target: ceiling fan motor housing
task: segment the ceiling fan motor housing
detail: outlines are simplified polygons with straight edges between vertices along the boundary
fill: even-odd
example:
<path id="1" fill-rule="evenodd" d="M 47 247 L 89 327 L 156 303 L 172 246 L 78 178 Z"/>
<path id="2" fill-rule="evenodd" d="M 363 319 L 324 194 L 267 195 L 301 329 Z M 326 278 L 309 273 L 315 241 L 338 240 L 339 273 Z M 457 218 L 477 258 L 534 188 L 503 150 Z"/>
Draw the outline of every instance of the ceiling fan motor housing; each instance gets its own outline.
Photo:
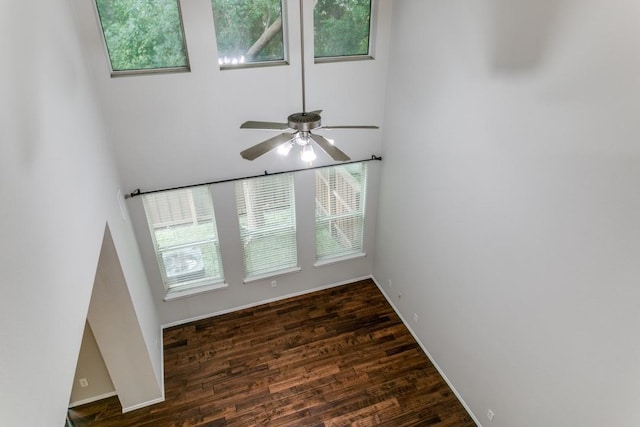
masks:
<path id="1" fill-rule="evenodd" d="M 288 123 L 290 128 L 299 131 L 310 131 L 317 128 L 321 126 L 321 117 L 319 114 L 312 112 L 304 112 L 302 113 L 297 113 L 293 114 L 288 117 Z"/>

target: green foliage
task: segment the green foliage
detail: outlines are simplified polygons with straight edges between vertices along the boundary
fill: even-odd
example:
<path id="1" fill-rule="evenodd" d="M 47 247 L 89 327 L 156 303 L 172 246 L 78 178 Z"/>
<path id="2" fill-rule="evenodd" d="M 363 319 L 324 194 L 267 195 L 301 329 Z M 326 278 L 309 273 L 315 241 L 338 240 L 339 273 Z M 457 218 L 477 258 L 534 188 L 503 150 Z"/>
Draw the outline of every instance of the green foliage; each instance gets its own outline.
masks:
<path id="1" fill-rule="evenodd" d="M 281 0 L 247 0 L 243 1 L 233 0 L 212 0 L 218 50 L 220 58 L 244 56 L 265 31 L 281 17 Z M 258 51 L 252 58 L 246 58 L 247 61 L 267 61 L 284 59 L 284 50 L 282 26 L 263 48 Z"/>
<path id="2" fill-rule="evenodd" d="M 314 31 L 315 57 L 329 57 L 359 55 L 367 55 L 369 51 L 369 40 L 371 0 L 318 0 L 314 12 Z"/>
<path id="3" fill-rule="evenodd" d="M 96 0 L 113 71 L 123 71 L 181 67 L 187 66 L 187 58 L 177 0 Z M 238 58 L 244 55 L 247 62 L 280 60 L 284 59 L 281 0 L 211 0 L 215 22 L 215 28 L 220 58 L 227 57 Z M 316 57 L 359 55 L 367 55 L 369 48 L 370 0 L 317 0 L 314 15 Z M 267 37 L 264 43 L 256 43 L 263 35 Z"/>
<path id="4" fill-rule="evenodd" d="M 117 71 L 151 69 L 175 67 L 185 67 L 187 62 L 177 0 L 96 0 L 113 71 Z"/>

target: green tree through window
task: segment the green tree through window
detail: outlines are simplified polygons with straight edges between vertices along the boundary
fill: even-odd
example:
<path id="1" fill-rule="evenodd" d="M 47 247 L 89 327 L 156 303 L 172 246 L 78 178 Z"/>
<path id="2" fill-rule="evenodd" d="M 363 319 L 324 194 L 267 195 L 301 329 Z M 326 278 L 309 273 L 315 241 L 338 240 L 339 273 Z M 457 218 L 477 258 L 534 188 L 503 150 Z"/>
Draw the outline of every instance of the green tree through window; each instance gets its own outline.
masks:
<path id="1" fill-rule="evenodd" d="M 96 0 L 97 6 L 113 72 L 173 68 L 186 68 L 188 64 L 177 0 Z"/>
<path id="2" fill-rule="evenodd" d="M 231 0 L 212 0 L 212 4 L 220 65 L 233 65 L 253 62 L 276 61 L 284 60 L 284 49 L 282 23 L 282 9 L 280 0 L 247 0 L 243 1 Z"/>
<path id="3" fill-rule="evenodd" d="M 369 55 L 369 44 L 371 0 L 317 0 L 314 12 L 314 45 L 315 58 L 365 55 Z"/>

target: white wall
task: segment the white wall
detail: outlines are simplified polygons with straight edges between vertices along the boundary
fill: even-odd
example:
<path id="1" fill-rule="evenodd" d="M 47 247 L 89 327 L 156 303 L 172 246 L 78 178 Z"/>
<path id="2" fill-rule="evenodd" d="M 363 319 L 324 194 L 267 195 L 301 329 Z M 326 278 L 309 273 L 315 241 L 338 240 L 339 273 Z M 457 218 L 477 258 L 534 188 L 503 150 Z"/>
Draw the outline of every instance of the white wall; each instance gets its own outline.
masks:
<path id="1" fill-rule="evenodd" d="M 124 188 L 128 193 L 138 188 L 144 191 L 225 179 L 300 168 L 306 166 L 293 156 L 285 159 L 271 153 L 252 162 L 240 158 L 239 152 L 271 136 L 272 132 L 241 130 L 239 125 L 247 120 L 284 121 L 289 114 L 301 111 L 301 68 L 298 0 L 285 0 L 290 65 L 221 71 L 218 65 L 211 4 L 209 0 L 181 1 L 181 7 L 191 72 L 111 78 L 93 2 L 72 0 L 79 11 L 84 48 L 97 79 L 101 105 L 114 145 Z M 368 275 L 372 272 L 372 257 L 315 269 L 310 254 L 314 249 L 312 201 L 302 202 L 307 192 L 298 191 L 298 231 L 308 238 L 300 238 L 301 273 L 278 278 L 278 288 L 272 289 L 268 280 L 247 285 L 242 284 L 242 265 L 232 183 L 213 187 L 214 206 L 222 241 L 223 260 L 228 289 L 164 303 L 164 292 L 140 199 L 127 200 L 162 324 L 172 323 Z M 375 60 L 325 64 L 313 64 L 311 1 L 305 0 L 306 27 L 307 110 L 323 109 L 323 124 L 373 124 L 382 125 L 392 4 L 386 0 L 380 2 L 376 22 L 378 29 L 374 52 Z M 368 158 L 381 152 L 382 132 L 369 130 L 338 130 L 330 132 L 341 148 L 355 160 Z M 372 165 L 372 189 L 369 208 L 370 220 L 375 220 L 377 165 Z M 296 186 L 312 191 L 311 174 L 297 177 Z M 368 227 L 367 253 L 373 252 L 374 230 L 372 221 Z M 334 163 L 322 153 L 314 164 L 321 165 Z"/>
<path id="2" fill-rule="evenodd" d="M 135 305 L 122 268 L 122 263 L 117 252 L 110 229 L 106 227 L 92 292 L 87 318 L 93 332 L 118 396 L 123 413 L 164 400 L 163 377 L 158 375 L 153 359 L 156 354 L 160 353 L 161 337 L 149 334 L 145 335 L 138 318 L 143 313 L 139 306 Z M 149 336 L 154 340 L 151 344 L 147 341 Z M 160 330 L 156 323 L 155 332 Z"/>
<path id="3" fill-rule="evenodd" d="M 121 213 L 117 197 L 118 181 L 112 152 L 108 146 L 83 55 L 69 2 L 65 0 L 31 2 L 0 2 L 0 154 L 0 269 L 2 273 L 2 297 L 0 303 L 0 417 L 5 425 L 53 426 L 63 424 L 67 407 L 105 226 L 109 223 L 117 251 L 122 260 L 122 266 L 155 374 L 160 375 L 160 351 L 152 345 L 159 335 L 159 321 L 152 302 L 130 223 Z"/>
<path id="4" fill-rule="evenodd" d="M 640 341 L 636 338 L 640 317 L 640 77 L 640 3 L 631 0 L 597 1 L 466 1 L 399 0 L 395 2 L 389 94 L 386 114 L 375 268 L 375 276 L 407 319 L 420 318 L 411 326 L 468 405 L 484 426 L 640 426 Z M 489 407 L 497 414 L 491 424 L 485 416 Z"/>
<path id="5" fill-rule="evenodd" d="M 110 377 L 103 358 L 101 354 L 94 335 L 88 322 L 85 325 L 79 354 L 74 377 L 69 406 L 71 407 L 97 400 L 96 397 L 102 397 L 116 395 L 115 389 Z M 81 378 L 87 380 L 88 385 L 83 387 L 80 383 Z"/>

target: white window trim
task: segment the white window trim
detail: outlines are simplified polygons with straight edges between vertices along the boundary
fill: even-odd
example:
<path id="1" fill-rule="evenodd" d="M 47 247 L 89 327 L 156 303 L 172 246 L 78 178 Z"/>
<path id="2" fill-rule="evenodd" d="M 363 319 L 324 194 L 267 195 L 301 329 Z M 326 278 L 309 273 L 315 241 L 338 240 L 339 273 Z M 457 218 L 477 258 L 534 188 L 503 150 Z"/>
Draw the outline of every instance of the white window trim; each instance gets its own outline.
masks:
<path id="1" fill-rule="evenodd" d="M 215 212 L 213 205 L 213 200 L 211 200 L 211 219 L 213 223 L 215 231 L 214 237 L 210 237 L 200 241 L 188 242 L 168 247 L 160 248 L 156 241 L 156 237 L 144 199 L 143 202 L 143 211 L 144 209 L 147 225 L 149 230 L 156 261 L 156 265 L 162 281 L 164 292 L 164 301 L 168 301 L 204 292 L 225 288 L 228 286 L 225 282 L 220 241 L 217 230 L 218 226 L 216 221 Z M 220 267 L 219 275 L 210 276 L 198 278 L 181 282 L 171 283 L 167 275 L 165 266 L 162 255 L 165 251 L 169 251 L 193 246 L 209 245 L 215 249 Z M 212 197 L 209 187 L 206 187 L 208 197 Z M 196 215 L 194 210 L 191 215 Z"/>
<path id="2" fill-rule="evenodd" d="M 296 273 L 301 271 L 301 268 L 299 266 L 284 269 L 271 272 L 260 275 L 250 276 L 246 277 L 243 281 L 244 284 L 247 284 L 255 282 L 274 277 L 286 275 Z"/>
<path id="3" fill-rule="evenodd" d="M 322 267 L 338 263 L 349 261 L 366 257 L 368 255 L 364 252 L 356 252 L 358 253 L 353 253 L 341 256 L 319 260 L 314 263 L 314 267 L 319 268 L 317 267 Z"/>
<path id="4" fill-rule="evenodd" d="M 281 14 L 283 38 L 283 59 L 270 61 L 258 61 L 239 64 L 218 64 L 220 71 L 242 69 L 259 68 L 263 67 L 282 66 L 286 66 L 290 65 L 289 50 L 289 24 L 287 2 L 286 0 L 281 0 Z M 216 42 L 216 53 L 219 59 L 218 47 Z M 214 33 L 215 31 L 215 21 L 214 23 Z"/>
<path id="5" fill-rule="evenodd" d="M 181 290 L 171 290 L 165 293 L 164 301 L 167 302 L 188 297 L 203 293 L 209 292 L 217 290 L 224 289 L 228 288 L 229 284 L 222 282 L 224 283 L 217 283 L 213 284 L 201 285 Z"/>
<path id="6" fill-rule="evenodd" d="M 291 201 L 293 205 L 290 209 L 292 214 L 291 216 L 292 224 L 281 225 L 277 225 L 266 228 L 261 228 L 251 231 L 247 231 L 240 225 L 240 240 L 243 244 L 243 262 L 245 278 L 242 283 L 254 282 L 266 278 L 290 273 L 300 271 L 297 244 L 297 234 L 298 236 L 296 217 L 297 213 L 295 203 L 295 187 L 294 178 L 292 173 L 288 173 L 282 177 L 277 179 L 287 183 L 291 185 L 290 192 Z M 253 268 L 254 271 L 246 271 L 250 270 L 246 264 L 247 258 L 247 248 L 244 241 L 248 237 L 263 236 L 274 237 L 293 234 L 295 247 L 293 247 L 295 255 L 295 259 L 289 259 L 287 263 L 282 263 L 274 269 L 270 271 L 263 271 L 266 269 L 259 269 Z M 261 176 L 247 179 L 236 184 L 236 206 L 239 210 L 238 185 L 243 185 L 243 193 L 242 197 L 245 197 L 244 186 L 245 181 L 265 179 Z M 254 197 L 260 194 L 259 192 L 254 192 L 250 195 Z M 238 210 L 238 220 L 240 220 L 240 215 Z M 245 198 L 244 203 L 248 203 Z"/>
<path id="7" fill-rule="evenodd" d="M 367 54 L 357 55 L 334 56 L 320 57 L 315 57 L 315 50 L 314 53 L 314 64 L 330 63 L 343 62 L 360 61 L 375 60 L 374 52 L 376 39 L 375 34 L 377 29 L 378 11 L 378 0 L 371 0 L 370 4 L 369 29 L 369 46 Z M 311 27 L 315 32 L 314 23 L 314 16 L 312 12 L 312 18 Z"/>
<path id="8" fill-rule="evenodd" d="M 338 56 L 326 57 L 314 58 L 314 63 L 317 64 L 329 63 L 346 62 L 364 61 L 376 59 L 370 54 L 365 55 L 358 55 Z"/>
<path id="9" fill-rule="evenodd" d="M 361 220 L 362 224 L 362 235 L 359 247 L 351 250 L 346 250 L 335 255 L 330 254 L 322 257 L 318 257 L 317 236 L 316 239 L 316 259 L 313 267 L 319 267 L 367 256 L 364 250 L 366 225 L 367 217 L 365 212 L 368 195 L 369 170 L 365 162 L 361 162 L 365 175 L 365 179 L 363 183 L 363 189 L 362 194 L 363 198 L 361 209 L 357 211 L 352 211 L 345 213 L 326 216 L 322 218 L 322 222 L 329 222 L 336 219 L 345 218 L 356 218 Z M 318 221 L 317 216 L 315 222 L 317 231 Z M 315 204 L 317 205 L 318 201 L 316 193 L 316 199 Z M 341 165 L 335 165 L 336 169 Z"/>
<path id="10" fill-rule="evenodd" d="M 136 69 L 128 70 L 114 70 L 107 43 L 102 22 L 97 3 L 97 0 L 93 0 L 93 7 L 96 20 L 101 37 L 104 52 L 106 56 L 106 61 L 109 71 L 111 77 L 121 77 L 136 76 L 154 74 L 161 74 L 176 73 L 191 72 L 191 68 L 183 18 L 182 3 L 180 0 L 176 0 L 177 3 L 180 29 L 182 35 L 186 64 L 183 66 L 175 66 L 159 68 Z"/>

